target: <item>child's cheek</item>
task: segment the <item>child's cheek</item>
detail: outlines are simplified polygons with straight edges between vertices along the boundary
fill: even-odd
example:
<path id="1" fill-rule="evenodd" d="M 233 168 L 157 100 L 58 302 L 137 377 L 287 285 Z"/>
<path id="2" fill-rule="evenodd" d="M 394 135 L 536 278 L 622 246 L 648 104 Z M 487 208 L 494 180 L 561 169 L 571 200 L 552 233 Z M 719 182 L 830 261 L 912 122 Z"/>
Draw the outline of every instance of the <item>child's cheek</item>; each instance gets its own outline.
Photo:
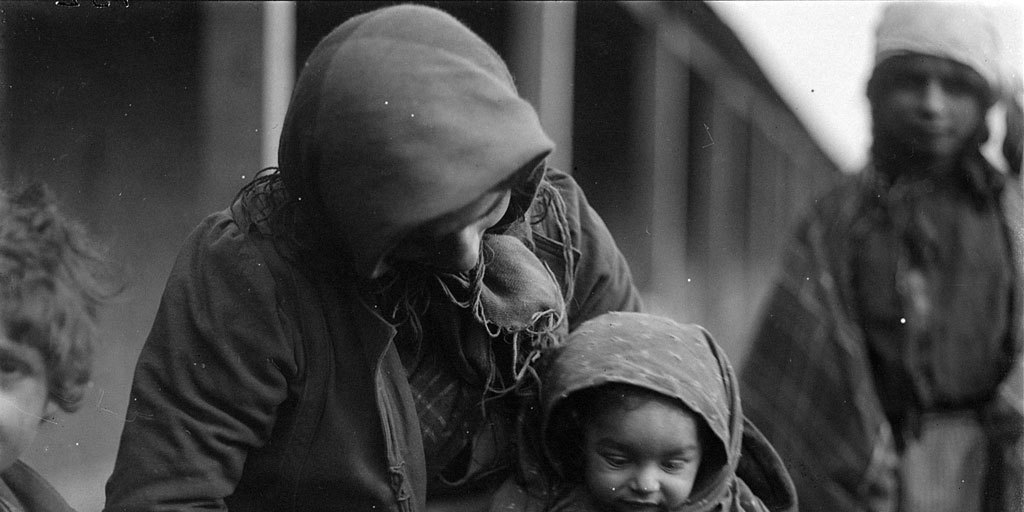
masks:
<path id="1" fill-rule="evenodd" d="M 6 470 L 31 445 L 37 434 L 45 412 L 45 393 L 41 400 L 38 393 L 34 392 L 24 393 L 13 393 L 3 389 L 0 393 L 0 471 Z"/>
<path id="2" fill-rule="evenodd" d="M 623 487 L 628 483 L 628 479 L 624 477 L 619 472 L 605 468 L 599 468 L 589 472 L 586 483 L 589 491 L 598 503 L 607 505 L 614 501 L 617 495 L 622 492 Z"/>

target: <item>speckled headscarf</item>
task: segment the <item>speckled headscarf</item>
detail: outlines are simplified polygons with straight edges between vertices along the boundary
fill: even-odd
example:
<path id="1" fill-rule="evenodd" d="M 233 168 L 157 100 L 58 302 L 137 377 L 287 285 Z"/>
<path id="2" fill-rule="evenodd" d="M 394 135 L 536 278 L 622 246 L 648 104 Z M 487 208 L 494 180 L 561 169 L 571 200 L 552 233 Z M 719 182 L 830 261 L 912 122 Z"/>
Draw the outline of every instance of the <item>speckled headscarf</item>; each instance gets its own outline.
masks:
<path id="1" fill-rule="evenodd" d="M 587 321 L 574 331 L 563 346 L 544 356 L 547 362 L 544 372 L 542 395 L 542 427 L 545 455 L 557 472 L 563 465 L 561 461 L 566 455 L 560 450 L 565 446 L 559 439 L 563 406 L 569 404 L 574 393 L 612 383 L 633 385 L 667 396 L 694 412 L 709 427 L 711 446 L 704 446 L 706 460 L 719 461 L 721 467 L 700 469 L 704 473 L 681 512 L 713 510 L 733 498 L 735 473 L 740 458 L 744 424 L 736 378 L 726 356 L 705 330 L 697 325 L 683 325 L 666 318 L 641 313 L 608 313 Z"/>

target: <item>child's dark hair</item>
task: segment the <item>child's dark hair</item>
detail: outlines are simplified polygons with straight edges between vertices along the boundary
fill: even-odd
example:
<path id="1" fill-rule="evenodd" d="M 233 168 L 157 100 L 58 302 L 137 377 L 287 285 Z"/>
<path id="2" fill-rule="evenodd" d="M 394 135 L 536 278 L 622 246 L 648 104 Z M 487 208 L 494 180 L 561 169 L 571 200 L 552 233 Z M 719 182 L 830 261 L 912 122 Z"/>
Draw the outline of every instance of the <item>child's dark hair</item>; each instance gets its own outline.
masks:
<path id="1" fill-rule="evenodd" d="M 705 420 L 682 402 L 649 389 L 625 383 L 610 383 L 578 391 L 571 395 L 554 411 L 549 423 L 548 446 L 552 448 L 551 456 L 557 460 L 549 461 L 554 471 L 564 480 L 579 483 L 584 472 L 582 452 L 584 447 L 586 426 L 594 422 L 599 415 L 613 408 L 632 410 L 651 400 L 663 400 L 672 402 L 692 416 L 698 428 L 698 437 L 703 453 L 696 481 L 701 483 L 707 468 L 720 467 L 725 461 L 725 454 L 713 448 L 721 444 L 713 442 L 714 436 Z"/>
<path id="2" fill-rule="evenodd" d="M 46 367 L 49 398 L 67 412 L 77 409 L 90 379 L 93 349 L 97 335 L 96 319 L 98 306 L 122 290 L 115 269 L 91 243 L 80 226 L 60 212 L 49 190 L 41 184 L 34 184 L 12 194 L 0 189 L 0 324 L 11 341 L 33 347 L 40 351 Z"/>

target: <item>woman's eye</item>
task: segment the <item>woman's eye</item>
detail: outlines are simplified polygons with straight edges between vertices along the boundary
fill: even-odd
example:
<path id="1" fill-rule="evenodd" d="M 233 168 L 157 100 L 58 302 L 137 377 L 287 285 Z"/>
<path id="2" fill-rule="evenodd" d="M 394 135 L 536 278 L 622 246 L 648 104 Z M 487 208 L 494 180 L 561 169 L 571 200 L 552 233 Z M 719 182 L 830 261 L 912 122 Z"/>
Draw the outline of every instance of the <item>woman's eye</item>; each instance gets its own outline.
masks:
<path id="1" fill-rule="evenodd" d="M 925 83 L 924 77 L 914 74 L 902 73 L 900 74 L 896 74 L 892 79 L 892 85 L 895 89 L 902 90 L 915 90 L 923 88 Z"/>
<path id="2" fill-rule="evenodd" d="M 942 86 L 948 93 L 965 96 L 975 93 L 975 87 L 969 80 L 962 78 L 947 78 L 942 81 Z"/>

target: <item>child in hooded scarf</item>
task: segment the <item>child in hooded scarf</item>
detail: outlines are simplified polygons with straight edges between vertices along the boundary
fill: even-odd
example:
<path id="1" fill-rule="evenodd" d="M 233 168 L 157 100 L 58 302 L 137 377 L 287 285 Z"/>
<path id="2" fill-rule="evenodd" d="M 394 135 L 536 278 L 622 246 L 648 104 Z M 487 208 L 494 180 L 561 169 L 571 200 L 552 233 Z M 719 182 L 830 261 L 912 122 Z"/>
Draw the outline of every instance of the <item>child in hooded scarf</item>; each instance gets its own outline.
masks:
<path id="1" fill-rule="evenodd" d="M 553 146 L 531 105 L 519 97 L 505 63 L 484 41 L 448 14 L 428 6 L 402 5 L 375 10 L 344 22 L 321 41 L 302 68 L 283 124 L 278 167 L 245 186 L 231 207 L 207 217 L 186 242 L 170 275 L 155 322 L 137 363 L 129 411 L 114 470 L 107 485 L 107 510 L 227 509 L 242 510 L 481 510 L 508 474 L 515 455 L 511 441 L 518 404 L 535 389 L 533 368 L 541 350 L 557 344 L 568 330 L 608 310 L 638 310 L 640 302 L 626 264 L 608 232 L 571 177 L 545 165 Z"/>
<path id="2" fill-rule="evenodd" d="M 638 313 L 607 313 L 585 323 L 571 335 L 565 344 L 545 354 L 540 408 L 538 464 L 523 463 L 518 484 L 509 480 L 492 502 L 491 512 L 612 512 L 659 511 L 663 512 L 796 510 L 795 492 L 781 461 L 756 429 L 743 419 L 736 381 L 725 355 L 705 330 L 695 325 L 683 325 L 666 318 Z"/>
<path id="3" fill-rule="evenodd" d="M 93 346 L 96 340 L 96 318 L 98 306 L 117 291 L 110 280 L 112 268 L 89 242 L 83 230 L 59 211 L 45 187 L 35 185 L 14 193 L 0 192 L 0 510 L 7 512 L 63 512 L 72 510 L 58 492 L 37 473 L 20 460 L 19 456 L 30 446 L 44 421 L 60 409 L 71 413 L 79 406 L 90 378 Z"/>

